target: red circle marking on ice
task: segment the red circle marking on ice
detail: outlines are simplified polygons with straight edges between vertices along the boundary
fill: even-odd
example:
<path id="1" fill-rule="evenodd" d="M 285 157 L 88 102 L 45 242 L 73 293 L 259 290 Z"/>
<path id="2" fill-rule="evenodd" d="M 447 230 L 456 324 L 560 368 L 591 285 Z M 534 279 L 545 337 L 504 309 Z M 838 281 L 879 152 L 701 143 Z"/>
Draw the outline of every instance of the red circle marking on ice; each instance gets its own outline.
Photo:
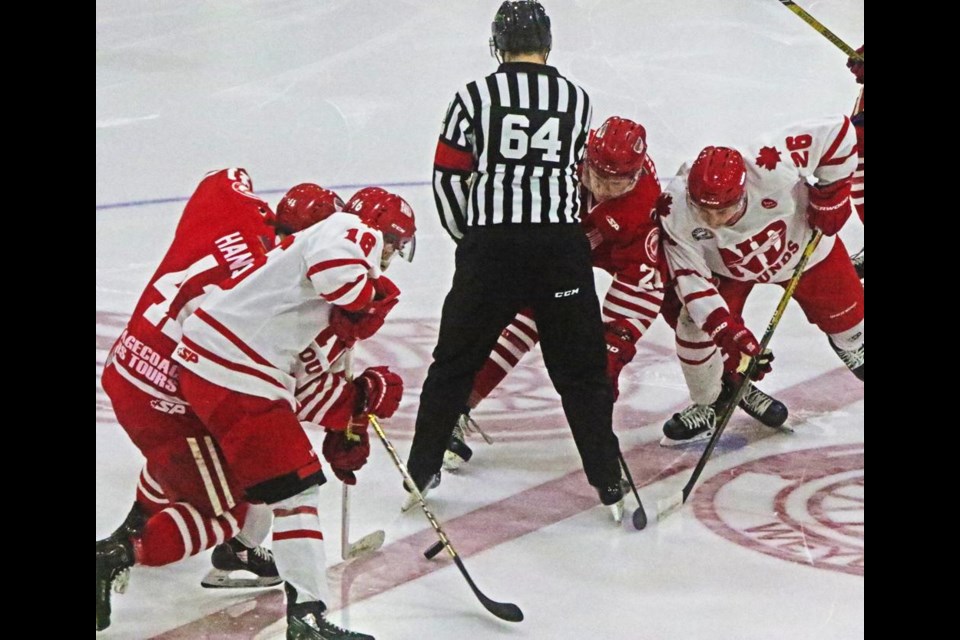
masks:
<path id="1" fill-rule="evenodd" d="M 739 545 L 777 558 L 818 568 L 864 576 L 864 446 L 860 443 L 804 450 L 770 456 L 729 469 L 709 479 L 693 496 L 694 511 L 699 520 L 717 534 Z"/>

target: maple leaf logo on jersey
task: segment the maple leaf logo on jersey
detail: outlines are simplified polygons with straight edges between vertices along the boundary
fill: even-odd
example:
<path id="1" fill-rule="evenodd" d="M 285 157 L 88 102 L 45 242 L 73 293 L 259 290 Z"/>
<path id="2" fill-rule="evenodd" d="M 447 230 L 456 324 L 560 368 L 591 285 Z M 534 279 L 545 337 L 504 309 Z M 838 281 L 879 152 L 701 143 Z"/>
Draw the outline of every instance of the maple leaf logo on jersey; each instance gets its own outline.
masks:
<path id="1" fill-rule="evenodd" d="M 672 202 L 672 195 L 668 193 L 662 193 L 659 197 L 657 201 L 654 213 L 654 218 L 666 218 L 670 213 Z"/>
<path id="2" fill-rule="evenodd" d="M 756 159 L 756 164 L 760 167 L 772 171 L 776 168 L 776 166 L 781 160 L 781 153 L 774 147 L 765 146 L 760 149 L 760 152 Z"/>

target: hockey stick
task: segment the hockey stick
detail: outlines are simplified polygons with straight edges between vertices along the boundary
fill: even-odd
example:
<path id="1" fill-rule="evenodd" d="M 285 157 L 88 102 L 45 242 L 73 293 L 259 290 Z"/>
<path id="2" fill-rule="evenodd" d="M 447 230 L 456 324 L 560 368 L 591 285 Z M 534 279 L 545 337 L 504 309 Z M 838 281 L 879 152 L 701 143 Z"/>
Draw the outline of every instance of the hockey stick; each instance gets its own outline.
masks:
<path id="1" fill-rule="evenodd" d="M 852 48 L 803 9 L 797 5 L 791 0 L 779 0 L 779 2 L 803 20 L 850 57 L 857 61 L 861 62 L 865 61 L 863 55 L 858 53 Z"/>
<path id="2" fill-rule="evenodd" d="M 493 601 L 481 592 L 468 573 L 461 559 L 453 547 L 449 539 L 436 519 L 429 509 L 421 493 L 395 448 L 387 438 L 378 420 L 375 415 L 369 414 L 369 420 L 375 431 L 387 450 L 404 479 L 406 485 L 417 498 L 428 520 L 440 538 L 439 544 L 447 549 L 453 560 L 475 595 L 486 609 L 495 616 L 503 620 L 513 622 L 519 622 L 523 620 L 524 616 L 520 608 L 512 603 L 505 603 Z"/>
<path id="3" fill-rule="evenodd" d="M 635 484 L 627 464 L 621 451 L 618 450 L 619 459 L 631 489 L 638 503 L 638 509 L 635 510 L 632 516 L 633 525 L 637 530 L 641 530 L 645 528 L 647 524 L 647 517 L 641 500 Z"/>
<path id="4" fill-rule="evenodd" d="M 702 472 L 719 439 L 745 392 L 747 385 L 757 366 L 758 358 L 751 358 L 732 397 L 725 408 L 717 426 L 688 481 L 681 491 L 657 501 L 657 520 L 662 520 L 680 508 L 687 500 Z M 759 352 L 764 353 L 780 321 L 789 301 L 792 297 L 810 257 L 818 245 L 822 237 L 822 231 L 816 230 L 804 250 L 802 255 L 769 323 L 759 346 Z"/>
<path id="5" fill-rule="evenodd" d="M 350 485 L 342 483 L 341 516 L 341 558 L 346 561 L 377 551 L 382 547 L 385 539 L 385 534 L 384 530 L 378 530 L 364 536 L 355 542 L 349 542 L 349 491 Z M 347 379 L 352 381 L 353 377 L 353 349 L 349 348 L 344 354 L 344 372 Z M 358 436 L 352 434 L 348 425 L 345 436 L 350 440 L 359 440 Z"/>

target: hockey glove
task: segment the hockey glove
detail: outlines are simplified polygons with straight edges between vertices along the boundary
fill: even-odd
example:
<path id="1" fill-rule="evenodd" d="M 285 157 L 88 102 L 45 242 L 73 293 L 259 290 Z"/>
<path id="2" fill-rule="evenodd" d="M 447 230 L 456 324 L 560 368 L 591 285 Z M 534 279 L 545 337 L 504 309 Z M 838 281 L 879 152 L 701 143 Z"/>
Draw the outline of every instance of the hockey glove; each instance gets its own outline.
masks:
<path id="1" fill-rule="evenodd" d="M 348 437 L 346 431 L 328 430 L 324 439 L 322 449 L 323 454 L 337 478 L 347 485 L 355 485 L 357 481 L 354 473 L 364 466 L 370 454 L 369 434 L 366 427 L 353 432 L 353 441 Z"/>
<path id="2" fill-rule="evenodd" d="M 819 230 L 828 237 L 837 234 L 852 213 L 852 208 L 850 199 L 851 185 L 851 178 L 848 177 L 830 184 L 818 187 L 819 186 L 808 185 L 808 193 L 809 199 L 807 211 L 808 221 L 811 227 Z"/>
<path id="3" fill-rule="evenodd" d="M 625 365 L 632 361 L 636 354 L 636 348 L 635 343 L 638 338 L 635 334 L 635 330 L 627 323 L 619 321 L 612 321 L 605 324 L 605 336 L 607 355 L 607 374 L 612 386 L 614 395 L 614 402 L 619 398 L 619 376 L 622 369 Z"/>
<path id="4" fill-rule="evenodd" d="M 354 380 L 358 393 L 356 413 L 362 417 L 371 412 L 379 418 L 390 418 L 398 408 L 403 392 L 403 381 L 399 376 L 384 366 L 368 368 Z"/>
<path id="5" fill-rule="evenodd" d="M 852 58 L 848 58 L 846 65 L 855 76 L 856 78 L 856 82 L 860 84 L 864 84 L 864 62 Z M 861 47 L 855 51 L 863 57 L 864 55 L 864 47 L 862 44 Z"/>
<path id="6" fill-rule="evenodd" d="M 772 363 L 775 358 L 772 350 L 766 349 L 763 353 L 755 357 L 757 364 L 751 377 L 751 380 L 758 381 L 762 380 L 766 375 L 772 371 Z M 721 353 L 724 365 L 724 371 L 729 374 L 745 372 L 747 364 L 746 361 L 742 361 L 739 353 L 734 355 L 721 348 Z"/>
<path id="7" fill-rule="evenodd" d="M 384 276 L 374 281 L 375 296 L 373 301 L 363 310 L 356 312 L 349 312 L 335 305 L 330 315 L 330 327 L 341 341 L 351 348 L 357 340 L 363 340 L 372 336 L 383 326 L 386 316 L 399 301 L 400 292 L 394 283 Z"/>
<path id="8" fill-rule="evenodd" d="M 703 329 L 720 349 L 724 360 L 724 369 L 729 373 L 736 372 L 744 355 L 754 357 L 760 353 L 759 344 L 755 336 L 744 325 L 742 319 L 733 315 L 726 308 L 720 308 L 713 311 L 708 317 Z"/>

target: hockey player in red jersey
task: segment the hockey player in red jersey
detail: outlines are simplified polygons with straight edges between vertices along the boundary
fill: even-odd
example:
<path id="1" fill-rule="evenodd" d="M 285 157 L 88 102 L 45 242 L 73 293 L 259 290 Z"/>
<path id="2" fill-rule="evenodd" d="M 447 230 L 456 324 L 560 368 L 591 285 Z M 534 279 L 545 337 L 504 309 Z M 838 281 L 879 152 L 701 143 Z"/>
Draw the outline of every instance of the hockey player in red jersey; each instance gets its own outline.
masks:
<path id="1" fill-rule="evenodd" d="M 647 151 L 646 132 L 643 126 L 628 119 L 612 116 L 589 136 L 582 168 L 582 227 L 590 242 L 594 267 L 605 270 L 614 277 L 603 301 L 603 315 L 608 355 L 608 371 L 615 397 L 619 397 L 619 374 L 635 357 L 637 343 L 659 314 L 664 297 L 665 266 L 660 259 L 660 234 L 658 224 L 652 214 L 661 191 L 654 162 Z M 455 470 L 471 458 L 473 452 L 463 439 L 471 429 L 481 430 L 469 414 L 503 379 L 536 344 L 539 338 L 534 318 L 526 311 L 519 314 L 503 332 L 485 364 L 475 379 L 467 410 L 458 421 L 444 457 L 444 469 Z M 769 420 L 758 408 L 785 416 L 786 407 L 752 386 L 741 405 L 756 418 Z"/>
<path id="2" fill-rule="evenodd" d="M 177 399 L 152 397 L 141 385 L 123 387 L 130 375 L 117 374 L 117 363 L 127 356 L 122 336 L 104 375 L 104 384 L 113 399 L 118 418 L 148 459 L 138 492 L 141 515 L 97 545 L 97 630 L 110 625 L 110 588 L 131 564 L 161 565 L 192 555 L 237 533 L 246 515 L 254 509 L 237 488 L 231 469 L 224 463 L 222 451 L 185 401 L 177 375 Z M 384 415 L 394 412 L 402 390 L 400 379 L 384 368 L 375 368 L 351 386 L 338 389 L 339 403 L 329 403 L 326 418 L 335 433 L 324 441 L 324 452 L 336 474 L 348 477 L 365 462 L 369 449 L 368 440 L 359 446 L 342 446 L 342 431 L 357 407 Z M 337 196 L 314 185 L 299 185 L 289 191 L 279 205 L 276 220 L 271 213 L 265 218 L 286 234 L 330 214 L 344 206 Z M 192 240 L 206 232 L 214 239 L 219 214 L 227 210 L 214 199 L 196 197 L 205 192 L 203 183 L 186 209 L 180 229 L 191 229 Z M 199 302 L 199 296 L 180 306 L 186 311 L 162 318 L 166 336 L 179 329 Z M 262 249 L 251 262 L 239 257 L 233 262 L 239 266 L 224 286 L 230 288 L 264 262 Z M 271 558 L 247 553 L 245 569 L 275 569 Z M 207 278 L 203 284 L 191 279 L 192 291 L 207 294 L 218 280 L 209 270 L 196 270 Z M 385 247 L 362 236 L 358 239 L 368 252 L 378 248 L 387 257 L 402 244 L 399 240 Z M 178 234 L 167 258 L 188 246 Z M 249 192 L 249 177 L 245 184 L 229 184 L 230 191 Z M 150 357 L 142 345 L 128 350 L 145 359 Z M 201 225 L 203 213 L 211 218 L 210 229 Z M 271 514 L 268 508 L 266 522 L 259 539 L 265 536 Z M 163 281 L 163 265 L 152 281 Z M 168 370 L 177 373 L 176 365 L 166 365 Z M 150 286 L 143 298 L 152 294 Z M 130 326 L 137 326 L 137 315 Z M 174 348 L 167 344 L 167 355 Z M 193 525 L 179 527 L 184 521 Z M 228 554 L 227 561 L 237 560 Z M 285 247 L 293 243 L 288 237 Z"/>
<path id="3" fill-rule="evenodd" d="M 685 165 L 663 194 L 658 209 L 663 229 L 665 255 L 683 307 L 676 329 L 678 355 L 694 404 L 665 423 L 663 445 L 684 443 L 709 437 L 715 428 L 724 371 L 735 372 L 742 356 L 763 357 L 769 370 L 768 356 L 759 354 L 758 341 L 739 317 L 749 293 L 756 283 L 786 284 L 816 228 L 825 235 L 810 259 L 793 296 L 810 321 L 827 334 L 831 346 L 848 368 L 862 381 L 864 376 L 864 292 L 841 240 L 835 236 L 852 212 L 850 193 L 853 172 L 857 164 L 855 129 L 848 117 L 839 117 L 795 126 L 741 152 L 727 147 L 706 147 L 691 166 Z"/>

